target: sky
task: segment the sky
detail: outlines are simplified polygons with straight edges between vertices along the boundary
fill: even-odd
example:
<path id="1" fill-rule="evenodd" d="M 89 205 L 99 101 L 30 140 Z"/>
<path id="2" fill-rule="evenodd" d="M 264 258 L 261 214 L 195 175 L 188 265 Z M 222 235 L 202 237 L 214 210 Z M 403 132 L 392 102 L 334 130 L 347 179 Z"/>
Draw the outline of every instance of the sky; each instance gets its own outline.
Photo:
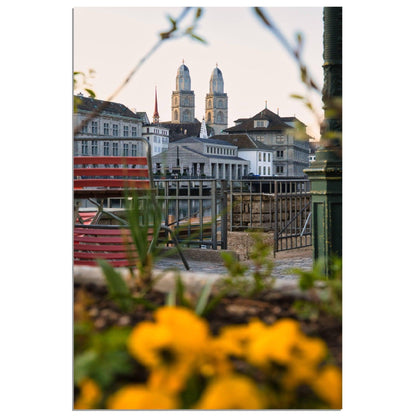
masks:
<path id="1" fill-rule="evenodd" d="M 319 127 L 316 116 L 300 99 L 290 98 L 291 94 L 308 95 L 318 116 L 322 116 L 322 104 L 320 95 L 308 92 L 300 80 L 297 63 L 257 17 L 251 7 L 204 7 L 202 16 L 194 33 L 207 41 L 206 45 L 188 37 L 167 40 L 147 59 L 127 84 L 112 100 L 137 111 L 145 111 L 151 121 L 154 109 L 155 88 L 157 88 L 160 121 L 171 121 L 171 95 L 175 88 L 177 70 L 183 61 L 189 69 L 191 78 L 191 88 L 195 94 L 195 117 L 201 121 L 205 111 L 205 97 L 209 90 L 209 81 L 216 64 L 222 72 L 224 80 L 224 91 L 228 96 L 228 127 L 233 126 L 236 119 L 253 116 L 266 107 L 281 116 L 295 116 L 308 126 L 308 133 L 315 138 L 319 138 Z M 74 7 L 73 22 L 73 70 L 87 73 L 92 68 L 95 72 L 94 77 L 88 80 L 98 99 L 107 100 L 117 89 L 130 72 L 158 41 L 159 33 L 170 29 L 169 17 L 178 18 L 183 7 Z M 322 7 L 263 7 L 267 14 L 288 40 L 291 45 L 295 46 L 297 33 L 301 33 L 303 38 L 302 59 L 315 82 L 321 87 L 323 83 L 323 34 Z M 189 26 L 195 11 L 191 11 L 180 27 L 184 29 Z"/>

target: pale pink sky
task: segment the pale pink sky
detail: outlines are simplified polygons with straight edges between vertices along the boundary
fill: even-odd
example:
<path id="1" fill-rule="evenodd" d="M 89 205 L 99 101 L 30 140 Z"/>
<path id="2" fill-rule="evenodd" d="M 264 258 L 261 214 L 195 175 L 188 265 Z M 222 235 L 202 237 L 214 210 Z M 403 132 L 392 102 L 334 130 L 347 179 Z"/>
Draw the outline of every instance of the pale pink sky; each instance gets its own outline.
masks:
<path id="1" fill-rule="evenodd" d="M 183 58 L 190 71 L 191 85 L 196 101 L 195 117 L 202 121 L 204 115 L 205 97 L 209 90 L 209 79 L 217 63 L 224 76 L 224 89 L 229 99 L 228 127 L 232 126 L 237 118 L 250 117 L 263 109 L 267 99 L 267 108 L 284 116 L 295 115 L 309 127 L 309 133 L 318 139 L 319 131 L 314 115 L 298 100 L 290 98 L 291 94 L 306 94 L 306 89 L 300 81 L 297 65 L 278 41 L 261 23 L 249 7 L 206 7 L 196 33 L 208 41 L 206 45 L 187 38 L 166 41 L 140 69 L 114 100 L 138 111 L 145 111 L 151 120 L 154 107 L 154 90 L 157 85 L 159 112 L 162 121 L 171 120 L 171 94 L 175 87 L 176 72 Z M 182 8 L 150 7 L 126 8 L 103 7 L 87 8 L 75 7 L 74 12 L 74 70 L 87 72 L 90 67 L 97 72 L 91 84 L 99 99 L 107 99 L 117 88 L 129 72 L 157 41 L 159 32 L 170 29 L 167 15 L 177 18 Z M 323 44 L 322 7 L 266 8 L 266 12 L 284 34 L 291 44 L 295 45 L 296 33 L 301 32 L 304 39 L 303 59 L 313 77 L 319 85 L 323 84 L 322 56 Z M 312 95 L 312 100 L 316 109 L 322 114 L 322 103 L 319 95 Z M 184 28 L 194 14 L 193 10 L 184 22 Z"/>

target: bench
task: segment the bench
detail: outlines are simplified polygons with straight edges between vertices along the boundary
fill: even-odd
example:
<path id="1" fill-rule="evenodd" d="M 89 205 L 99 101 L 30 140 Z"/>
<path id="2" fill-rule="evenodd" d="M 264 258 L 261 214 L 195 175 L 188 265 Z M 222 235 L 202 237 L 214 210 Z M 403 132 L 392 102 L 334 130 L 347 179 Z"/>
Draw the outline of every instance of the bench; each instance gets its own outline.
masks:
<path id="1" fill-rule="evenodd" d="M 76 225 L 74 228 L 74 263 L 78 265 L 92 266 L 96 266 L 97 259 L 103 259 L 110 263 L 113 267 L 134 267 L 138 257 L 129 229 L 118 226 L 106 225 L 107 226 L 93 225 Z M 148 238 L 153 238 L 150 234 Z"/>
<path id="2" fill-rule="evenodd" d="M 147 157 L 99 156 L 78 156 L 74 157 L 73 173 L 74 177 L 73 186 L 74 204 L 74 265 L 95 265 L 98 258 L 104 259 L 116 267 L 134 266 L 138 256 L 133 253 L 135 248 L 130 236 L 127 221 L 104 207 L 104 200 L 111 198 L 123 198 L 133 193 L 143 199 L 145 203 L 153 205 L 153 212 L 158 212 L 152 173 L 150 169 L 151 163 L 150 146 L 146 139 L 140 138 L 147 145 Z M 85 224 L 78 210 L 79 206 L 78 200 L 87 200 L 97 207 L 97 215 L 93 218 L 98 220 L 100 216 L 105 215 L 116 221 L 118 225 L 100 224 Z M 171 229 L 162 223 L 157 230 L 151 228 L 153 224 L 147 224 L 151 233 L 148 237 L 150 251 L 152 246 L 157 244 L 162 229 L 169 234 L 172 241 L 175 245 L 186 269 L 189 270 L 189 266 L 184 256 L 177 240 Z"/>

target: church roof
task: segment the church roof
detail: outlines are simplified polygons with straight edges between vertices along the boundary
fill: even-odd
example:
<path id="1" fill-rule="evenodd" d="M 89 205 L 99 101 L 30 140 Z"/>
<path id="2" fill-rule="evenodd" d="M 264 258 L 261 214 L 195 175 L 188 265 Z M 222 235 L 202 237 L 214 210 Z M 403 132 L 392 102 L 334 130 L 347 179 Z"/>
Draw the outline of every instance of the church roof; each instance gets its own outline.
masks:
<path id="1" fill-rule="evenodd" d="M 251 131 L 259 131 L 263 130 L 272 131 L 280 131 L 292 128 L 279 116 L 266 108 L 254 116 L 250 118 L 241 118 L 237 120 L 240 124 L 223 130 L 226 132 L 233 133 Z M 266 127 L 254 127 L 254 120 L 267 120 L 270 124 Z"/>
<path id="2" fill-rule="evenodd" d="M 165 127 L 169 128 L 169 134 L 170 142 L 173 142 L 182 139 L 186 137 L 198 137 L 200 133 L 201 127 L 201 123 L 196 118 L 194 122 L 184 123 L 172 123 L 171 121 L 163 122 L 158 123 Z M 213 128 L 207 125 L 206 126 L 208 136 L 214 133 Z"/>
<path id="3" fill-rule="evenodd" d="M 211 79 L 215 78 L 218 77 L 216 78 L 221 78 L 222 80 L 222 74 L 221 70 L 217 67 L 215 67 L 211 75 Z"/>

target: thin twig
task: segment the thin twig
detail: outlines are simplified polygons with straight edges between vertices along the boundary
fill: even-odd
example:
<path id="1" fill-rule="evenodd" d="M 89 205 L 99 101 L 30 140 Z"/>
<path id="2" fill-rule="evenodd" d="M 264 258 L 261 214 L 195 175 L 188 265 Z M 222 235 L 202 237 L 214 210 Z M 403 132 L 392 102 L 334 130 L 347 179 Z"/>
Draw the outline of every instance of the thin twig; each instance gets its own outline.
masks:
<path id="1" fill-rule="evenodd" d="M 179 16 L 173 23 L 172 28 L 170 31 L 160 34 L 160 38 L 143 57 L 142 57 L 120 85 L 101 105 L 86 118 L 82 121 L 80 125 L 74 129 L 74 135 L 79 134 L 84 126 L 90 121 L 99 115 L 108 106 L 110 101 L 116 97 L 125 86 L 129 83 L 132 78 L 142 66 L 155 52 L 162 44 L 164 42 L 169 39 L 172 39 L 172 35 L 177 29 L 178 23 L 180 23 L 191 9 L 191 7 L 185 7 L 181 12 Z"/>

